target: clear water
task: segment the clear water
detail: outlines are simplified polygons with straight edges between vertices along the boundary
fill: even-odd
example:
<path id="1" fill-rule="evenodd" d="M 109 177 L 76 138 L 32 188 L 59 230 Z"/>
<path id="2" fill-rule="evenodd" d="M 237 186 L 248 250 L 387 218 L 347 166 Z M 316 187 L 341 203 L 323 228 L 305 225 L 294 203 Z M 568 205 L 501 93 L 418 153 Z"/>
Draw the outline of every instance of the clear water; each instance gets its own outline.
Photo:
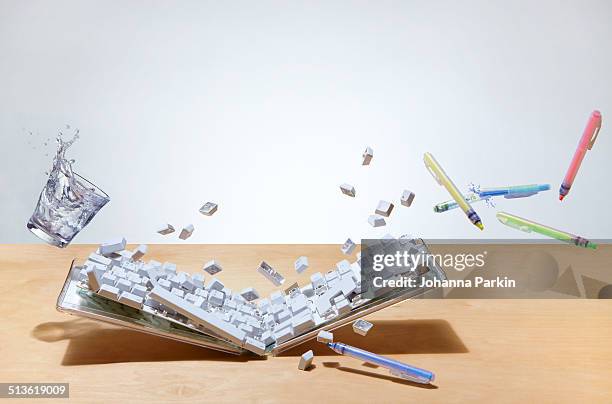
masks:
<path id="1" fill-rule="evenodd" d="M 50 244 L 64 248 L 92 219 L 96 214 L 110 199 L 106 194 L 91 183 L 74 172 L 72 167 L 74 160 L 67 159 L 66 152 L 79 137 L 78 129 L 69 141 L 65 141 L 61 132 L 57 138 L 57 148 L 52 167 L 48 175 L 47 182 L 41 193 L 36 207 L 27 225 L 32 232 Z"/>
<path id="2" fill-rule="evenodd" d="M 480 193 L 481 187 L 479 184 L 469 183 L 468 186 L 468 190 L 473 193 L 477 195 Z M 487 197 L 483 198 L 484 201 L 486 206 L 492 208 L 496 207 L 496 206 L 491 197 Z"/>

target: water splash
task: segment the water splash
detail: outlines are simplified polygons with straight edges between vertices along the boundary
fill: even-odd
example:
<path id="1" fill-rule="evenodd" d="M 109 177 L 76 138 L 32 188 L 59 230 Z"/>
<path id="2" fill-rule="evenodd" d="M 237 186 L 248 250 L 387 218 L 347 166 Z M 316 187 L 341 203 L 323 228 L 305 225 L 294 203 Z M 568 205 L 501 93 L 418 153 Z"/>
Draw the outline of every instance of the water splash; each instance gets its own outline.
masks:
<path id="1" fill-rule="evenodd" d="M 36 208 L 28 224 L 28 228 L 40 237 L 54 245 L 63 246 L 67 245 L 72 239 L 93 217 L 109 200 L 108 196 L 88 181 L 74 172 L 73 167 L 75 160 L 66 157 L 66 152 L 79 138 L 79 130 L 75 129 L 70 138 L 66 139 L 64 133 L 60 131 L 56 139 L 57 147 L 51 169 L 46 175 L 48 176 L 46 184 L 41 194 Z M 66 125 L 66 129 L 71 130 L 70 126 Z"/>
<path id="2" fill-rule="evenodd" d="M 477 195 L 479 195 L 481 191 L 481 187 L 480 184 L 470 183 L 468 185 L 468 190 L 473 193 Z M 494 208 L 496 206 L 494 202 L 491 197 L 484 197 L 482 198 L 481 198 L 485 203 L 486 206 L 490 208 Z"/>

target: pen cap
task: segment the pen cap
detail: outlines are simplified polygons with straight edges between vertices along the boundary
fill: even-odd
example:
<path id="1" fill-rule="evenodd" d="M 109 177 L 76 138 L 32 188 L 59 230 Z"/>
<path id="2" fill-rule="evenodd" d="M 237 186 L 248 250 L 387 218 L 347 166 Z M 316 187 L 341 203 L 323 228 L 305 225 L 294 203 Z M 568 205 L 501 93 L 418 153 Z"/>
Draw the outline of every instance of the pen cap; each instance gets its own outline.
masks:
<path id="1" fill-rule="evenodd" d="M 597 110 L 594 110 L 591 115 L 590 122 L 589 120 L 589 125 L 594 124 L 595 126 L 593 134 L 590 141 L 588 145 L 588 150 L 591 150 L 598 136 L 601 127 L 602 119 L 601 113 Z"/>

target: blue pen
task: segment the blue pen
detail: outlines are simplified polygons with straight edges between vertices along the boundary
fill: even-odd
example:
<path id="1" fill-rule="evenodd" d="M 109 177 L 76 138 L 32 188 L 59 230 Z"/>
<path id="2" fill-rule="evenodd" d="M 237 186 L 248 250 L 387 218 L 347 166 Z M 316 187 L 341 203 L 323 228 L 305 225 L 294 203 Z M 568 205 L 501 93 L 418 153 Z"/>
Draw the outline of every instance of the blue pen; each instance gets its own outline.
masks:
<path id="1" fill-rule="evenodd" d="M 550 184 L 532 184 L 530 185 L 522 185 L 505 187 L 493 188 L 483 188 L 478 191 L 478 195 L 482 198 L 497 196 L 502 196 L 507 199 L 528 197 L 536 194 L 542 191 L 546 191 L 550 189 Z"/>
<path id="2" fill-rule="evenodd" d="M 398 377 L 414 382 L 423 384 L 427 384 L 433 381 L 435 377 L 434 373 L 382 356 L 339 342 L 335 342 L 326 344 L 338 354 L 345 355 L 376 365 L 389 369 L 391 374 Z"/>
<path id="3" fill-rule="evenodd" d="M 531 196 L 537 194 L 542 191 L 546 191 L 550 189 L 550 184 L 534 184 L 532 185 L 521 185 L 505 187 L 476 189 L 473 192 L 463 195 L 465 200 L 471 203 L 487 200 L 490 198 L 498 196 L 502 196 L 507 199 L 522 198 Z M 439 213 L 454 209 L 458 207 L 457 203 L 453 200 L 449 200 L 438 204 L 434 206 L 434 211 Z"/>

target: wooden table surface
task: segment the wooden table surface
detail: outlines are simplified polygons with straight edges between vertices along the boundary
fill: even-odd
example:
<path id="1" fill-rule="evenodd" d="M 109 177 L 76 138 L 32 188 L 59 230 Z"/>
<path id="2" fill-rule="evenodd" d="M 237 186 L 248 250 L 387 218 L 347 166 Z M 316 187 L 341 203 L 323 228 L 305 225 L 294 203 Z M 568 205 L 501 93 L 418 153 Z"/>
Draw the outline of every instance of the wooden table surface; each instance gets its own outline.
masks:
<path id="1" fill-rule="evenodd" d="M 309 342 L 280 356 L 263 359 L 229 355 L 59 313 L 55 309 L 55 303 L 72 258 L 84 259 L 96 247 L 91 245 L 73 245 L 63 250 L 43 245 L 0 245 L 0 382 L 69 382 L 71 400 L 78 402 L 171 401 L 274 402 L 462 402 L 466 401 L 527 402 L 612 402 L 612 301 L 599 300 L 410 300 L 367 317 L 375 325 L 367 337 L 362 337 L 345 328 L 335 331 L 336 339 L 436 372 L 435 384 L 423 386 L 389 376 L 384 369 L 371 367 L 347 357 L 336 355 L 320 343 Z M 262 258 L 283 272 L 289 282 L 297 280 L 304 284 L 312 272 L 327 270 L 343 257 L 336 245 L 150 245 L 147 258 L 175 262 L 183 271 L 196 272 L 208 259 L 217 258 L 225 269 L 217 276 L 232 290 L 252 286 L 263 294 L 270 293 L 274 287 L 254 270 Z M 309 349 L 315 352 L 314 368 L 307 372 L 296 370 L 300 355 Z M 312 269 L 299 276 L 289 269 L 299 255 L 308 255 Z M 608 256 L 612 258 L 612 246 L 605 246 Z"/>

